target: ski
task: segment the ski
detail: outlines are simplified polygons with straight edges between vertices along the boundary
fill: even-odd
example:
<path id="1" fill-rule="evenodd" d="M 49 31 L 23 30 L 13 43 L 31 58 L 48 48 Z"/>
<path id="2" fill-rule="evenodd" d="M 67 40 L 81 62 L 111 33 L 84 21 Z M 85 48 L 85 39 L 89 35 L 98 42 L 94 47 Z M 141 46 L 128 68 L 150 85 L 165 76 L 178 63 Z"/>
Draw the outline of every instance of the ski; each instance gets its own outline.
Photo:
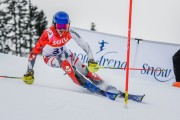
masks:
<path id="1" fill-rule="evenodd" d="M 113 86 L 108 86 L 106 91 L 101 90 L 100 93 L 101 91 L 101 95 L 102 95 L 109 98 L 110 99 L 114 101 L 118 101 L 119 100 L 115 98 L 124 98 L 125 97 L 125 93 L 123 92 L 122 92 Z M 128 94 L 128 99 L 138 102 L 141 102 L 143 99 L 145 95 L 140 95 Z"/>
<path id="2" fill-rule="evenodd" d="M 115 101 L 117 97 L 123 97 L 124 98 L 125 97 L 125 93 L 123 92 L 118 93 L 120 94 L 113 93 L 102 91 L 101 90 L 101 95 L 102 95 L 114 101 Z M 146 94 L 142 95 L 138 95 L 128 94 L 128 99 L 131 100 L 138 102 L 142 102 L 143 99 L 145 95 Z"/>
<path id="3" fill-rule="evenodd" d="M 142 95 L 138 95 L 128 94 L 128 99 L 138 102 L 142 102 L 143 99 L 145 95 L 146 94 Z M 119 95 L 120 93 L 120 97 L 124 97 L 123 98 L 125 97 L 125 93 L 120 91 Z"/>
<path id="4" fill-rule="evenodd" d="M 145 95 L 146 94 L 142 95 L 135 95 L 129 94 L 128 97 L 130 98 L 127 98 L 137 102 L 142 102 L 143 99 Z"/>
<path id="5" fill-rule="evenodd" d="M 119 94 L 108 92 L 101 90 L 97 93 L 105 97 L 109 98 L 109 99 L 114 101 Z"/>

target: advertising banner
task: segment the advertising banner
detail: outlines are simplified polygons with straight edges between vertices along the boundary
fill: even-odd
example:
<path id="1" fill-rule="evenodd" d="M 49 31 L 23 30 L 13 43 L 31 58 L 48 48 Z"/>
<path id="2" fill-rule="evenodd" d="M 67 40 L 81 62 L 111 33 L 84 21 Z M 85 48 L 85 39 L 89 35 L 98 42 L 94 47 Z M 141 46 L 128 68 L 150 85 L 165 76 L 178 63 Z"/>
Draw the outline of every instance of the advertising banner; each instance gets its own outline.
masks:
<path id="1" fill-rule="evenodd" d="M 155 80 L 160 82 L 175 81 L 174 76 L 173 68 L 172 57 L 179 48 L 180 50 L 180 45 L 157 42 L 145 40 L 140 40 L 133 38 L 131 39 L 130 58 L 130 68 L 133 68 L 130 72 L 131 77 L 136 77 L 148 80 Z M 127 41 L 127 37 L 118 36 L 90 31 L 81 29 L 73 28 L 90 46 L 93 52 L 94 57 L 97 62 L 98 62 L 100 66 L 119 68 L 121 76 L 125 76 L 126 72 L 121 68 L 126 68 Z M 77 56 L 85 63 L 87 63 L 88 58 L 84 51 L 77 45 L 74 40 L 71 40 L 67 45 L 71 50 Z"/>

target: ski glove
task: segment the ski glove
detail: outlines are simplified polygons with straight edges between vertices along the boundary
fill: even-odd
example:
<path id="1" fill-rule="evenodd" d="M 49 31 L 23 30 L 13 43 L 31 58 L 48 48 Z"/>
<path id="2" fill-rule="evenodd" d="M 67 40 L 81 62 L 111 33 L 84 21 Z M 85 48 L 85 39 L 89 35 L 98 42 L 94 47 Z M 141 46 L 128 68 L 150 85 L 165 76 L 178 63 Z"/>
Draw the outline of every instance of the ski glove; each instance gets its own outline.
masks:
<path id="1" fill-rule="evenodd" d="M 34 80 L 34 73 L 33 69 L 29 69 L 25 75 L 24 73 L 23 80 L 25 83 L 30 85 L 33 84 Z"/>
<path id="2" fill-rule="evenodd" d="M 95 59 L 89 59 L 88 64 L 88 70 L 93 73 L 98 71 L 100 67 L 99 67 L 98 63 L 93 60 Z"/>

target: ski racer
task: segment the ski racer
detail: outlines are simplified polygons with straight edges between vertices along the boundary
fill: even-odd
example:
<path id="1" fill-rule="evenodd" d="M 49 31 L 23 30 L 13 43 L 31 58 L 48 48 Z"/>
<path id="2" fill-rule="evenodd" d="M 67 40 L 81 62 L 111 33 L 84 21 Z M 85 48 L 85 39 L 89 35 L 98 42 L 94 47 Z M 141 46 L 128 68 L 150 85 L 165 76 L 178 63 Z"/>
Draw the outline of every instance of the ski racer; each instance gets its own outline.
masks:
<path id="1" fill-rule="evenodd" d="M 30 53 L 28 60 L 28 67 L 26 73 L 23 77 L 23 81 L 28 84 L 33 84 L 34 80 L 34 73 L 33 68 L 35 63 L 36 57 L 38 54 L 42 53 L 44 61 L 47 65 L 56 68 L 62 68 L 65 72 L 73 81 L 75 83 L 78 85 L 88 89 L 90 91 L 107 97 L 114 101 L 118 94 L 119 95 L 124 97 L 124 93 L 121 92 L 114 87 L 106 84 L 103 81 L 95 72 L 99 70 L 99 66 L 97 62 L 95 62 L 91 49 L 87 42 L 84 41 L 79 34 L 75 32 L 71 27 L 70 29 L 70 23 L 69 16 L 66 12 L 62 11 L 59 11 L 54 15 L 53 20 L 53 25 L 44 31 L 35 46 Z M 87 66 L 66 47 L 66 43 L 71 40 L 75 40 L 78 45 L 85 51 L 88 57 L 88 66 Z"/>
<path id="2" fill-rule="evenodd" d="M 88 57 L 88 64 L 89 68 L 95 72 L 99 69 L 99 66 L 97 62 L 95 62 L 91 49 L 87 42 L 84 41 L 80 36 L 80 35 L 70 28 L 70 23 L 69 16 L 66 12 L 62 11 L 59 11 L 54 15 L 53 20 L 53 25 L 51 26 L 43 32 L 40 38 L 30 53 L 30 55 L 28 59 L 28 66 L 26 74 L 24 74 L 23 79 L 24 82 L 28 84 L 33 84 L 34 80 L 34 73 L 33 68 L 35 63 L 36 57 L 36 56 L 42 52 L 43 58 L 45 63 L 49 66 L 56 68 L 62 68 L 73 81 L 75 83 L 86 88 L 92 92 L 99 92 L 100 88 L 95 86 L 103 83 L 102 79 L 95 73 L 90 72 L 85 64 L 76 57 L 73 54 L 66 46 L 66 43 L 71 40 L 75 40 L 78 45 L 85 51 Z M 88 78 L 89 80 L 86 79 Z"/>

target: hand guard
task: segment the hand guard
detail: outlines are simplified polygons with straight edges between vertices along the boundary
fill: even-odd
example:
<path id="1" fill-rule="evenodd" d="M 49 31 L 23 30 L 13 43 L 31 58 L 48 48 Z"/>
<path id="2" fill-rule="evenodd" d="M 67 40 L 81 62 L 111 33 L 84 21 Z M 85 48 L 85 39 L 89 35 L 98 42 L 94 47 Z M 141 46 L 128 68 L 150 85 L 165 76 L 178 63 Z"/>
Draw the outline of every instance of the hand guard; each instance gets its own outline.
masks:
<path id="1" fill-rule="evenodd" d="M 34 71 L 31 69 L 29 69 L 25 75 L 24 73 L 23 80 L 25 83 L 30 85 L 33 84 L 34 80 Z"/>
<path id="2" fill-rule="evenodd" d="M 98 71 L 99 70 L 99 66 L 97 62 L 94 61 L 94 59 L 89 59 L 88 64 L 88 70 L 93 73 Z"/>

